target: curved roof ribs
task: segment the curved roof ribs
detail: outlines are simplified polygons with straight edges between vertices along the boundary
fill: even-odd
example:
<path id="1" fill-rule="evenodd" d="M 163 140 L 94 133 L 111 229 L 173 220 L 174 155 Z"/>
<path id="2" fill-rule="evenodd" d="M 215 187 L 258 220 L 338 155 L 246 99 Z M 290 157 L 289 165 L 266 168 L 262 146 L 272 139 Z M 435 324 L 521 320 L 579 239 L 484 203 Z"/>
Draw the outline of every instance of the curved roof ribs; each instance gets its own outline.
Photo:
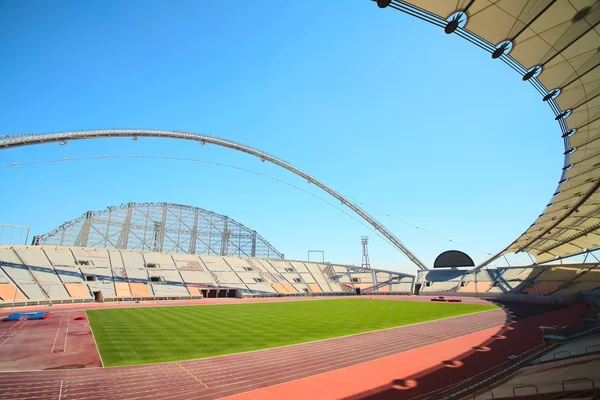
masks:
<path id="1" fill-rule="evenodd" d="M 426 265 L 403 244 L 397 237 L 374 218 L 358 206 L 328 186 L 283 160 L 274 156 L 251 147 L 229 140 L 206 135 L 180 131 L 134 130 L 113 130 L 78 131 L 36 135 L 12 136 L 0 139 L 0 149 L 7 149 L 16 147 L 74 140 L 120 137 L 150 137 L 176 139 L 191 140 L 206 144 L 213 144 L 246 153 L 259 158 L 263 161 L 269 161 L 307 180 L 338 200 L 357 214 L 390 242 L 421 270 L 427 270 Z"/>
<path id="2" fill-rule="evenodd" d="M 86 212 L 76 218 L 66 222 L 44 234 L 36 236 L 33 239 L 43 246 L 54 238 L 60 238 L 63 247 L 64 232 L 74 228 L 81 228 L 74 245 L 80 247 L 97 247 L 97 244 L 89 245 L 86 237 L 84 223 L 92 218 L 96 221 L 97 217 L 109 217 L 100 223 L 108 225 L 112 224 L 123 227 L 127 224 L 122 221 L 116 220 L 112 215 L 113 211 L 133 209 L 143 214 L 149 219 L 153 219 L 145 211 L 141 211 L 141 208 L 154 209 L 162 209 L 166 207 L 169 213 L 177 218 L 182 217 L 172 213 L 177 210 L 182 210 L 195 213 L 194 219 L 210 217 L 211 225 L 213 217 L 217 219 L 227 219 L 227 223 L 254 236 L 254 243 L 261 243 L 268 249 L 267 254 L 273 253 L 278 259 L 283 259 L 284 255 L 269 242 L 257 232 L 232 218 L 199 207 L 163 202 L 149 202 L 141 203 L 130 202 L 115 206 L 110 206 L 100 210 Z M 189 240 L 191 246 L 187 249 L 180 247 L 178 235 L 175 246 L 185 254 L 195 254 L 198 231 L 195 220 L 187 228 L 191 229 Z M 122 249 L 128 248 L 126 243 L 120 243 L 123 235 L 130 235 L 121 228 L 119 239 L 115 244 L 108 238 L 108 234 L 101 233 L 100 240 L 106 243 L 111 243 L 115 248 Z M 239 254 L 243 254 L 243 249 L 231 242 L 233 246 L 238 248 Z M 86 240 L 78 243 L 83 233 Z M 131 228 L 136 224 L 131 223 Z"/>

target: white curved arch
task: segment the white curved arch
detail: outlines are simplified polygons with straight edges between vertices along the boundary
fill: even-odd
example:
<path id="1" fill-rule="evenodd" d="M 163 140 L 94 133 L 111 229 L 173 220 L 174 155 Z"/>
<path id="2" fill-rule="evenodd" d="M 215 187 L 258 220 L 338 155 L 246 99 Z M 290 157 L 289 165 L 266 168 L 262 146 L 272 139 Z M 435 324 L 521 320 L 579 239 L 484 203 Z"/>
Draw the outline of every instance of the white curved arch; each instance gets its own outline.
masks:
<path id="1" fill-rule="evenodd" d="M 133 130 L 120 130 L 113 130 L 78 131 L 36 135 L 20 136 L 11 136 L 0 140 L 0 149 L 6 149 L 16 147 L 62 141 L 88 139 L 119 137 L 151 137 L 190 140 L 217 145 L 246 153 L 257 157 L 265 161 L 269 161 L 307 180 L 337 199 L 357 214 L 380 233 L 422 270 L 428 269 L 423 262 L 416 257 L 394 234 L 358 206 L 344 197 L 333 189 L 295 167 L 289 163 L 269 154 L 245 145 L 229 140 L 206 135 L 179 131 Z"/>

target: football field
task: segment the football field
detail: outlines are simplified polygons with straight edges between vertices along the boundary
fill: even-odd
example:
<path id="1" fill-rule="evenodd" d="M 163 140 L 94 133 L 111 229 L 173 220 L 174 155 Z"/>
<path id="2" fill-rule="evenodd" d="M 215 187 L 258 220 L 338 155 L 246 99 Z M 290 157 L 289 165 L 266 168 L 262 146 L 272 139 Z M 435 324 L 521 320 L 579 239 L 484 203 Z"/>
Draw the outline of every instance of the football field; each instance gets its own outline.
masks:
<path id="1" fill-rule="evenodd" d="M 86 311 L 104 366 L 111 366 L 166 362 L 215 356 L 268 348 L 343 336 L 495 309 L 494 305 L 485 305 L 361 299 L 333 299 L 329 300 L 274 302 L 239 304 L 99 309 Z"/>

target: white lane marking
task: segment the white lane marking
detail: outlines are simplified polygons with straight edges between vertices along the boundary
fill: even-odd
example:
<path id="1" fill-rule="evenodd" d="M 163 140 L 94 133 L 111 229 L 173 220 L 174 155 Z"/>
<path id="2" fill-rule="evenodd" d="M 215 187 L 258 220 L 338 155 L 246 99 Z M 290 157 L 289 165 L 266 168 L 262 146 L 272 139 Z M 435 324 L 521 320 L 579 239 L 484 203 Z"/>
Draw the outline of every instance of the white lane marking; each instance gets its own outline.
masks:
<path id="1" fill-rule="evenodd" d="M 68 326 L 66 329 L 65 337 L 64 348 L 63 352 L 66 352 L 67 348 L 68 331 Z"/>
<path id="2" fill-rule="evenodd" d="M 16 332 L 14 332 L 4 340 L 0 345 L 0 347 L 8 341 L 11 337 L 15 335 Z"/>
<path id="3" fill-rule="evenodd" d="M 21 322 L 23 321 L 21 320 L 17 321 L 14 325 L 11 326 L 10 330 L 11 330 L 15 327 Z"/>
<path id="4" fill-rule="evenodd" d="M 59 399 L 60 400 L 61 400 L 62 396 L 62 392 L 63 380 L 61 380 L 60 384 Z"/>
<path id="5" fill-rule="evenodd" d="M 59 331 L 60 331 L 60 325 L 57 330 L 57 331 L 54 341 L 51 351 L 52 354 L 55 346 Z"/>

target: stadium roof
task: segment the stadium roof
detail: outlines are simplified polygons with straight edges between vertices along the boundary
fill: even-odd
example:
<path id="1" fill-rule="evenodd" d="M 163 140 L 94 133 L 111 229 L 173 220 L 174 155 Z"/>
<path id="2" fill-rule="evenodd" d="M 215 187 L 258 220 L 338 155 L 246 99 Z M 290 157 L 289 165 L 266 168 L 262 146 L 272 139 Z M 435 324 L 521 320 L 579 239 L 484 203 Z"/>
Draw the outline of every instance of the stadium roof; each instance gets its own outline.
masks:
<path id="1" fill-rule="evenodd" d="M 502 60 L 521 75 L 524 81 L 529 81 L 549 105 L 556 116 L 565 148 L 564 166 L 556 190 L 544 211 L 526 231 L 504 250 L 486 262 L 482 266 L 505 253 L 527 252 L 535 256 L 538 262 L 588 251 L 600 246 L 600 147 L 600 5 L 598 0 L 461 0 L 455 1 L 421 0 L 402 1 L 378 0 L 377 6 L 394 8 L 443 28 L 446 33 L 458 35 L 492 54 L 492 58 Z"/>
<path id="2" fill-rule="evenodd" d="M 255 231 L 229 217 L 200 208 L 186 205 L 167 203 L 137 203 L 132 202 L 96 211 L 89 211 L 41 236 L 35 236 L 33 241 L 35 245 L 55 246 L 66 246 L 125 249 L 158 252 L 228 256 L 229 255 L 281 259 L 285 257 L 266 240 Z"/>

